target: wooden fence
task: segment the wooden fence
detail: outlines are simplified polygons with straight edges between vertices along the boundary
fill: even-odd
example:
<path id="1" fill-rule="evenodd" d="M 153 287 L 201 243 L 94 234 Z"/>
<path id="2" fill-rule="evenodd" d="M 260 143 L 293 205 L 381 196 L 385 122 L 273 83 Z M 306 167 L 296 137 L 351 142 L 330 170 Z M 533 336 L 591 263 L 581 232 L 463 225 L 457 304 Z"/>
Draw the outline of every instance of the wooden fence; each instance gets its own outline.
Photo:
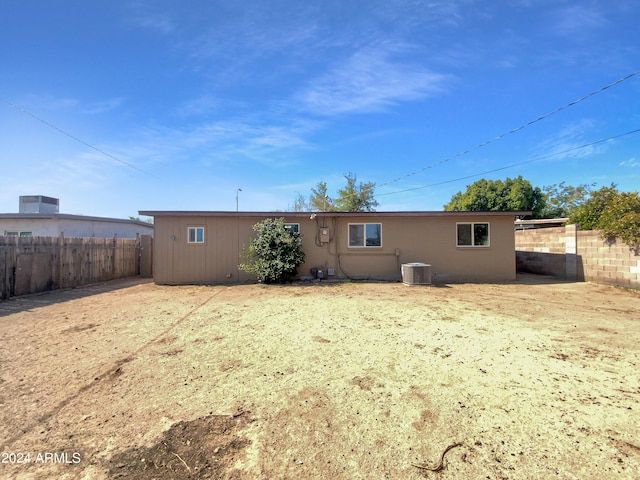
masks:
<path id="1" fill-rule="evenodd" d="M 133 239 L 105 238 L 66 238 L 62 234 L 58 237 L 0 237 L 0 300 L 15 296 L 63 288 L 75 287 L 124 277 L 137 276 L 140 272 L 140 238 Z"/>

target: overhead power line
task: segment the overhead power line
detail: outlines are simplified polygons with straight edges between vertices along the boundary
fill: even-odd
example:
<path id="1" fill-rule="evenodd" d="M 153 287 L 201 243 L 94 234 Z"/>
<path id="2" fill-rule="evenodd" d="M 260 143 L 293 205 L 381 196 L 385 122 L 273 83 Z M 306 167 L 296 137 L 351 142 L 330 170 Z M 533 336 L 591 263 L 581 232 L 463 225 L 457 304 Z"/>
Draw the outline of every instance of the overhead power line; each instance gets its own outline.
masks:
<path id="1" fill-rule="evenodd" d="M 23 113 L 39 121 L 45 125 L 82 144 L 92 149 L 113 160 L 147 175 L 159 178 L 158 176 L 137 167 L 99 148 L 92 145 L 72 134 L 52 124 L 38 116 L 15 104 L 1 97 L 0 98 L 1 101 Z"/>
<path id="2" fill-rule="evenodd" d="M 595 141 L 576 147 L 557 152 L 532 159 L 516 163 L 490 170 L 448 180 L 431 184 L 385 193 L 377 193 L 375 197 L 391 195 L 413 191 L 455 182 L 499 171 L 534 162 L 564 154 L 616 139 L 622 137 L 640 132 L 640 128 L 631 131 Z"/>
<path id="3" fill-rule="evenodd" d="M 623 77 L 597 90 L 587 94 L 580 98 L 564 105 L 554 110 L 526 123 L 470 148 L 460 152 L 454 155 L 407 174 L 377 185 L 377 187 L 388 185 L 404 179 L 418 174 L 426 170 L 437 166 L 469 153 L 521 130 L 527 127 L 552 116 L 589 98 L 621 83 L 639 74 L 640 74 L 640 69 Z"/>

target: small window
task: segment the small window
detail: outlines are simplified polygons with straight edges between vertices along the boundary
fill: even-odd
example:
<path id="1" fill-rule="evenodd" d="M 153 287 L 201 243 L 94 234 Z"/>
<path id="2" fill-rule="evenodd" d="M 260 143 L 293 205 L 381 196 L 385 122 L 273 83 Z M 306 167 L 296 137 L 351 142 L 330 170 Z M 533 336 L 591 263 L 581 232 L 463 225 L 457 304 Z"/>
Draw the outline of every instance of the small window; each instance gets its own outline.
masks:
<path id="1" fill-rule="evenodd" d="M 490 246 L 489 225 L 488 223 L 457 223 L 457 246 L 464 247 L 486 247 Z"/>
<path id="2" fill-rule="evenodd" d="M 204 227 L 188 227 L 188 243 L 194 243 L 199 244 L 204 243 Z"/>
<path id="3" fill-rule="evenodd" d="M 33 232 L 29 231 L 5 231 L 4 234 L 6 236 L 10 236 L 27 237 L 31 237 Z"/>
<path id="4" fill-rule="evenodd" d="M 349 247 L 381 247 L 381 223 L 371 223 L 369 224 L 349 224 Z"/>
<path id="5" fill-rule="evenodd" d="M 292 233 L 299 233 L 300 229 L 300 224 L 296 223 L 285 223 L 284 226 L 285 230 L 286 230 Z"/>

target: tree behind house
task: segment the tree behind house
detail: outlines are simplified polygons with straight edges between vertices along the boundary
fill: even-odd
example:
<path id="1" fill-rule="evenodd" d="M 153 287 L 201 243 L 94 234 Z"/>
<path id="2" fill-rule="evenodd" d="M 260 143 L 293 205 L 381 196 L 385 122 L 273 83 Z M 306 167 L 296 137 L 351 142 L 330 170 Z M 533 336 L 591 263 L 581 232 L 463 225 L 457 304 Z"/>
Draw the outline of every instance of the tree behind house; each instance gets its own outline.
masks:
<path id="1" fill-rule="evenodd" d="M 328 194 L 327 183 L 321 180 L 316 187 L 311 189 L 312 194 L 309 198 L 309 202 L 312 210 L 315 211 L 335 211 L 334 200 L 330 198 Z"/>
<path id="2" fill-rule="evenodd" d="M 595 184 L 582 184 L 575 187 L 568 185 L 564 182 L 543 187 L 544 195 L 544 205 L 539 214 L 539 218 L 561 218 L 570 217 L 587 199 Z"/>
<path id="3" fill-rule="evenodd" d="M 347 181 L 347 185 L 342 189 L 337 190 L 339 195 L 335 202 L 336 211 L 345 212 L 375 212 L 375 209 L 379 204 L 374 197 L 375 184 L 370 182 L 364 184 L 361 182 L 357 185 L 357 176 L 352 173 L 343 175 Z"/>
<path id="4" fill-rule="evenodd" d="M 481 179 L 468 186 L 464 192 L 460 191 L 453 195 L 450 201 L 444 207 L 444 211 L 517 211 L 521 210 L 532 211 L 534 218 L 538 216 L 543 204 L 544 198 L 541 189 L 532 187 L 531 183 L 520 176 L 514 179 L 508 178 L 504 181 L 498 181 Z"/>
<path id="5" fill-rule="evenodd" d="M 330 212 L 334 211 L 343 212 L 374 212 L 379 203 L 374 198 L 375 183 L 370 182 L 366 183 L 357 183 L 357 176 L 351 172 L 343 176 L 348 181 L 344 188 L 338 190 L 338 197 L 334 199 L 329 196 L 327 183 L 321 180 L 315 187 L 311 189 L 311 194 L 308 198 L 299 194 L 290 208 L 293 211 L 307 211 Z"/>

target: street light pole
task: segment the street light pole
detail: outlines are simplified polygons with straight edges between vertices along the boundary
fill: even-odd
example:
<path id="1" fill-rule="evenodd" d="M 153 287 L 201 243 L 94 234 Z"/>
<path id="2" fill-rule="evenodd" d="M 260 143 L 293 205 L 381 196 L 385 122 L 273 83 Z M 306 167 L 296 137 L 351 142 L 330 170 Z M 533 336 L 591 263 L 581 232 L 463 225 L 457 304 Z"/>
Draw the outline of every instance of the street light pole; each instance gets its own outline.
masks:
<path id="1" fill-rule="evenodd" d="M 236 192 L 236 212 L 240 211 L 239 210 L 239 192 L 243 191 L 242 190 L 241 188 L 238 188 Z"/>

